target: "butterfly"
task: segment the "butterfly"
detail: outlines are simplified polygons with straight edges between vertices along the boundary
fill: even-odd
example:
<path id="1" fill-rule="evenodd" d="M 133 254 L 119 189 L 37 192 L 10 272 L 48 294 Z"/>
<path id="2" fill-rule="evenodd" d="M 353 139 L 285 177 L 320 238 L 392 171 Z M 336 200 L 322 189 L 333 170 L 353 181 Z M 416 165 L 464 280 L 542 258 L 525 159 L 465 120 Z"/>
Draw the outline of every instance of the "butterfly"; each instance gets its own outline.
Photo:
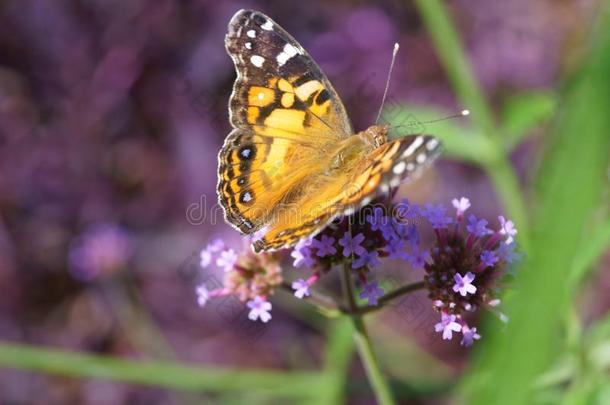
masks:
<path id="1" fill-rule="evenodd" d="M 287 248 L 306 238 L 314 236 L 339 215 L 347 215 L 368 204 L 377 196 L 399 186 L 403 180 L 413 177 L 440 153 L 441 143 L 432 136 L 422 135 L 407 136 L 396 140 L 388 140 L 389 125 L 373 125 L 363 131 L 355 133 L 339 96 L 317 64 L 296 40 L 269 17 L 257 11 L 240 10 L 231 19 L 225 41 L 226 48 L 235 65 L 237 76 L 229 103 L 229 118 L 233 129 L 226 138 L 218 157 L 218 176 L 217 193 L 227 222 L 245 235 L 256 235 L 252 244 L 255 252 Z"/>

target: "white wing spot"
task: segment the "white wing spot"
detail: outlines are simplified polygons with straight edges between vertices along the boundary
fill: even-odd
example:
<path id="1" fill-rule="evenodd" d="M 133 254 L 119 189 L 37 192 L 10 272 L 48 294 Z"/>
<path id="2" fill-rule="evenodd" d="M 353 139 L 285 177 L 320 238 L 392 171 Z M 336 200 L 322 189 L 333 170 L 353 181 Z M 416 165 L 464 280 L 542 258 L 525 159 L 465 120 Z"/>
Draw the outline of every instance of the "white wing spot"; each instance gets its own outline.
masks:
<path id="1" fill-rule="evenodd" d="M 366 196 L 362 201 L 362 206 L 368 205 L 372 200 L 373 199 L 369 196 Z"/>
<path id="2" fill-rule="evenodd" d="M 380 189 L 382 193 L 387 193 L 389 190 L 389 185 L 384 183 L 380 185 Z"/>
<path id="3" fill-rule="evenodd" d="M 428 151 L 432 151 L 433 150 L 437 147 L 439 143 L 438 140 L 434 139 L 432 139 L 427 143 L 426 147 Z"/>
<path id="4" fill-rule="evenodd" d="M 288 55 L 283 52 L 282 52 L 277 55 L 277 59 L 276 57 L 279 66 L 283 66 L 287 61 L 289 59 Z"/>
<path id="5" fill-rule="evenodd" d="M 252 49 L 252 45 L 251 42 L 246 42 L 245 45 L 246 48 L 250 50 Z"/>
<path id="6" fill-rule="evenodd" d="M 406 163 L 403 161 L 401 162 L 400 162 L 393 167 L 393 173 L 397 175 L 399 175 L 403 173 L 406 167 Z"/>
<path id="7" fill-rule="evenodd" d="M 257 96 L 259 100 L 263 100 L 264 98 L 264 94 L 265 93 L 261 92 L 257 94 L 259 95 Z"/>
<path id="8" fill-rule="evenodd" d="M 417 155 L 416 160 L 419 164 L 423 164 L 426 160 L 426 158 L 427 158 L 425 153 L 421 153 Z"/>
<path id="9" fill-rule="evenodd" d="M 398 177 L 395 177 L 391 179 L 389 183 L 390 187 L 398 187 L 400 185 L 401 181 L 402 180 Z"/>
<path id="10" fill-rule="evenodd" d="M 273 29 L 273 25 L 271 21 L 267 20 L 266 21 L 263 25 L 262 23 L 261 28 L 268 31 L 274 30 Z"/>
<path id="11" fill-rule="evenodd" d="M 415 169 L 415 165 L 411 162 L 406 165 L 406 169 L 409 171 L 413 171 Z"/>
<path id="12" fill-rule="evenodd" d="M 421 146 L 424 140 L 423 137 L 419 136 L 407 147 L 407 149 L 403 152 L 402 156 L 405 157 L 412 155 L 415 151 L 417 149 Z"/>
<path id="13" fill-rule="evenodd" d="M 252 55 L 254 56 L 251 56 L 250 60 L 253 65 L 260 68 L 263 64 L 265 60 L 262 56 L 256 55 Z"/>
<path id="14" fill-rule="evenodd" d="M 281 51 L 277 56 L 277 61 L 279 66 L 283 66 L 289 59 L 300 53 L 295 47 L 288 43 L 284 46 L 282 53 Z"/>
<path id="15" fill-rule="evenodd" d="M 247 34 L 247 36 L 251 38 L 255 38 L 256 36 L 256 31 L 254 30 L 248 30 L 246 34 Z"/>

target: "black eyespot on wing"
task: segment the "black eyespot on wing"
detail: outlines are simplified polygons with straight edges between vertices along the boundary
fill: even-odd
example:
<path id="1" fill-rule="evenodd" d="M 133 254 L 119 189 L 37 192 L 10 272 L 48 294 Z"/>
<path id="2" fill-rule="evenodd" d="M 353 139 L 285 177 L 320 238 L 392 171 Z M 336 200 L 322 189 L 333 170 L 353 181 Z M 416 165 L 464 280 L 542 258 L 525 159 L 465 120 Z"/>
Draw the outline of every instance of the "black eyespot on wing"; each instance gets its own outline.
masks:
<path id="1" fill-rule="evenodd" d="M 241 193 L 239 197 L 240 203 L 244 205 L 251 205 L 254 201 L 254 193 L 250 190 L 246 190 Z"/>
<path id="2" fill-rule="evenodd" d="M 245 145 L 244 145 L 240 148 L 238 153 L 241 160 L 253 160 L 256 156 L 256 147 L 252 144 L 247 144 Z"/>

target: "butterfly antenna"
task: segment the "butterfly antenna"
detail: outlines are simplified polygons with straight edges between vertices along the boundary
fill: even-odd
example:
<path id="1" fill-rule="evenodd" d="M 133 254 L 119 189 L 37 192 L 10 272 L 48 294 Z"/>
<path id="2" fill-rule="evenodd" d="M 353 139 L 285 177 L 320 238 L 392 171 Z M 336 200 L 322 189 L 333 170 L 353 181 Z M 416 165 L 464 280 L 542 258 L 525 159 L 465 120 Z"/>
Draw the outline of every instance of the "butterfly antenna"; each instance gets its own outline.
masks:
<path id="1" fill-rule="evenodd" d="M 427 121 L 412 123 L 414 124 L 406 124 L 402 125 L 392 126 L 392 128 L 397 128 L 411 126 L 417 126 L 425 124 L 429 124 L 438 122 L 451 119 L 464 117 L 470 115 L 470 111 L 466 109 L 464 110 L 463 110 L 459 113 Z"/>
<path id="2" fill-rule="evenodd" d="M 395 61 L 396 55 L 399 49 L 399 44 L 395 42 L 392 57 L 388 73 L 385 87 L 381 103 L 375 123 L 377 124 L 379 122 L 388 91 L 392 72 Z"/>

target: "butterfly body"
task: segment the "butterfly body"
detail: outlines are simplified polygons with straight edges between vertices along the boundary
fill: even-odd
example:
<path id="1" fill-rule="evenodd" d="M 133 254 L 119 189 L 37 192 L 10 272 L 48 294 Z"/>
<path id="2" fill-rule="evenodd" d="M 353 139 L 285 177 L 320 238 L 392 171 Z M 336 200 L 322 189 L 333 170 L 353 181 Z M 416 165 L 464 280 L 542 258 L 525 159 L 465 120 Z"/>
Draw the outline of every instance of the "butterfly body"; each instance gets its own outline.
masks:
<path id="1" fill-rule="evenodd" d="M 294 245 L 298 241 L 316 234 L 337 216 L 346 214 L 368 203 L 377 195 L 399 185 L 403 179 L 414 176 L 440 152 L 440 142 L 429 136 L 419 135 L 388 142 L 388 125 L 375 125 L 355 134 L 344 107 L 333 87 L 317 65 L 296 40 L 268 17 L 256 11 L 239 10 L 231 20 L 226 40 L 226 48 L 236 67 L 237 77 L 229 104 L 230 120 L 234 129 L 228 136 L 219 154 L 218 197 L 228 222 L 245 234 L 265 234 L 253 243 L 255 251 L 277 249 Z"/>

